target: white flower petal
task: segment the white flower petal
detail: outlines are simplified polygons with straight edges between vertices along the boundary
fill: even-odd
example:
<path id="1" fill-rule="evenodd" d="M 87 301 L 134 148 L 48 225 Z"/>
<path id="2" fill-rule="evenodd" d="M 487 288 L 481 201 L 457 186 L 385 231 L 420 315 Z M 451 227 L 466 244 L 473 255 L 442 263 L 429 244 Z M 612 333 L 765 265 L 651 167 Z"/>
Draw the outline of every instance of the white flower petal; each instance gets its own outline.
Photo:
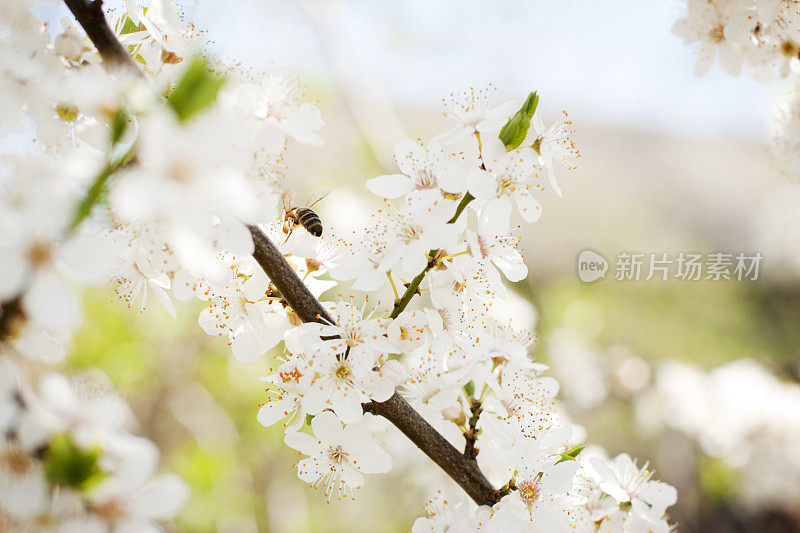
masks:
<path id="1" fill-rule="evenodd" d="M 189 488 L 186 482 L 178 476 L 166 474 L 155 478 L 149 482 L 135 498 L 132 507 L 132 512 L 156 520 L 168 520 L 174 518 L 183 507 L 188 499 L 189 495 Z"/>
<path id="2" fill-rule="evenodd" d="M 257 421 L 266 427 L 269 427 L 288 416 L 290 412 L 296 407 L 294 400 L 288 399 L 275 399 L 267 402 L 259 408 L 257 415 Z"/>
<path id="3" fill-rule="evenodd" d="M 24 257 L 16 250 L 0 249 L 0 302 L 9 299 L 17 295 L 20 291 L 26 275 L 26 269 L 30 266 Z"/>
<path id="4" fill-rule="evenodd" d="M 535 199 L 531 193 L 527 192 L 516 195 L 515 200 L 520 213 L 524 220 L 528 222 L 535 222 L 541 217 L 541 204 Z"/>
<path id="5" fill-rule="evenodd" d="M 398 198 L 408 193 L 414 189 L 413 184 L 410 178 L 402 174 L 390 174 L 388 175 L 383 175 L 367 180 L 366 185 L 370 191 L 380 197 L 390 199 Z"/>
<path id="6" fill-rule="evenodd" d="M 342 424 L 337 416 L 332 411 L 324 411 L 314 417 L 311 423 L 312 429 L 316 437 L 324 442 L 331 443 L 337 443 L 341 441 L 343 431 Z"/>
<path id="7" fill-rule="evenodd" d="M 52 271 L 47 270 L 37 273 L 23 299 L 23 304 L 29 318 L 36 324 L 48 330 L 60 333 L 71 333 L 80 323 L 82 315 L 81 305 L 73 289 L 66 284 Z"/>

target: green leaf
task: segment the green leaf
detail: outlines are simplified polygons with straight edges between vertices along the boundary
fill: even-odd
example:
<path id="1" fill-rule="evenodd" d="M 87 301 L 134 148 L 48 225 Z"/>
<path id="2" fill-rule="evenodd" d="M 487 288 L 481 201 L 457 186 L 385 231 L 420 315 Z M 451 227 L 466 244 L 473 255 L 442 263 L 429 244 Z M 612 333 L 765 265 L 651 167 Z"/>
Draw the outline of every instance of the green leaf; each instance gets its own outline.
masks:
<path id="1" fill-rule="evenodd" d="M 118 110 L 114 115 L 110 123 L 111 133 L 110 140 L 111 146 L 119 142 L 127 128 L 130 122 L 130 118 L 122 110 Z"/>
<path id="2" fill-rule="evenodd" d="M 94 485 L 104 477 L 104 473 L 99 466 L 100 448 L 96 447 L 87 450 L 77 446 L 68 434 L 57 434 L 51 440 L 45 454 L 43 466 L 47 481 L 52 485 L 65 485 L 81 490 L 86 489 Z"/>
<path id="3" fill-rule="evenodd" d="M 560 454 L 561 458 L 557 462 L 556 464 L 566 461 L 571 460 L 576 460 L 577 457 L 585 447 L 581 445 L 579 445 L 567 451 Z"/>
<path id="4" fill-rule="evenodd" d="M 77 227 L 82 221 L 90 215 L 93 208 L 101 201 L 105 194 L 107 183 L 113 172 L 109 166 L 106 166 L 97 174 L 81 200 L 76 207 L 71 226 L 73 228 Z"/>
<path id="5" fill-rule="evenodd" d="M 124 35 L 140 31 L 140 27 L 128 16 L 126 15 L 121 28 L 119 31 L 119 35 Z M 144 64 L 146 62 L 138 55 L 137 51 L 140 45 L 126 45 L 125 47 L 129 54 L 134 55 L 134 60 Z"/>
<path id="6" fill-rule="evenodd" d="M 133 33 L 139 30 L 138 26 L 130 17 L 126 15 L 124 23 L 120 32 L 120 35 L 124 35 L 126 34 Z"/>
<path id="7" fill-rule="evenodd" d="M 466 393 L 469 397 L 473 396 L 475 390 L 475 386 L 473 381 L 469 381 L 469 382 L 465 384 L 464 389 Z"/>
<path id="8" fill-rule="evenodd" d="M 181 121 L 186 121 L 211 105 L 214 101 L 219 90 L 225 82 L 225 78 L 211 73 L 206 67 L 202 59 L 194 58 L 185 71 L 182 77 L 167 98 L 169 103 Z"/>
<path id="9" fill-rule="evenodd" d="M 519 147 L 525 139 L 530 126 L 530 122 L 535 112 L 538 105 L 538 94 L 535 92 L 531 92 L 522 107 L 516 112 L 501 130 L 499 137 L 508 151 Z"/>

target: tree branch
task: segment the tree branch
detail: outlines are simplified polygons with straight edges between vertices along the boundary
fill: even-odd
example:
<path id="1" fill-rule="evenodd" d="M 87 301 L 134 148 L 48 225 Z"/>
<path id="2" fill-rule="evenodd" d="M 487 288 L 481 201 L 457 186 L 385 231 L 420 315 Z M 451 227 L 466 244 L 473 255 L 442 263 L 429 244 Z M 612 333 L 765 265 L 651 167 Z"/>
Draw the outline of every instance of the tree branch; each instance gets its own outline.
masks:
<path id="1" fill-rule="evenodd" d="M 499 495 L 474 462 L 463 455 L 414 410 L 396 391 L 386 402 L 370 402 L 364 405 L 364 410 L 384 417 L 391 422 L 462 487 L 475 502 L 481 505 L 491 505 L 498 501 Z M 327 320 L 332 320 L 322 305 L 310 292 L 271 240 L 256 226 L 248 226 L 255 245 L 253 256 L 266 273 L 281 295 L 299 318 L 305 322 Z M 141 74 L 135 63 L 113 33 L 102 13 L 100 0 L 64 0 L 105 61 L 111 64 L 133 67 Z"/>
<path id="2" fill-rule="evenodd" d="M 459 484 L 476 503 L 483 505 L 491 505 L 496 502 L 496 492 L 475 463 L 457 450 L 402 398 L 396 391 L 390 399 L 384 402 L 370 402 L 364 405 L 364 410 L 384 417 L 404 433 L 414 444 L 437 464 L 455 481 Z M 332 321 L 320 302 L 314 297 L 271 240 L 257 227 L 249 226 L 255 245 L 253 256 L 266 273 L 285 301 L 304 322 L 327 320 Z"/>
<path id="3" fill-rule="evenodd" d="M 432 250 L 429 256 L 429 260 L 423 271 L 419 274 L 407 285 L 406 290 L 403 295 L 394 302 L 393 310 L 389 316 L 393 319 L 403 312 L 410 302 L 414 295 L 418 293 L 419 287 L 424 278 L 429 271 L 435 267 L 438 261 L 439 250 Z"/>
<path id="4" fill-rule="evenodd" d="M 19 295 L 1 303 L 0 312 L 0 341 L 4 341 L 11 337 L 16 333 L 15 319 L 22 314 L 21 296 Z"/>
<path id="5" fill-rule="evenodd" d="M 479 505 L 492 505 L 499 500 L 497 492 L 483 474 L 474 459 L 469 459 L 455 448 L 440 434 L 396 392 L 385 402 L 371 402 L 364 405 L 364 410 L 384 417 L 397 427 L 422 451 L 458 484 Z"/>
<path id="6" fill-rule="evenodd" d="M 141 75 L 139 68 L 124 46 L 120 42 L 106 20 L 102 8 L 103 0 L 63 0 L 97 49 L 105 63 L 117 67 L 124 67 L 134 70 Z"/>
<path id="7" fill-rule="evenodd" d="M 466 441 L 464 455 L 473 461 L 475 461 L 479 451 L 475 446 L 475 442 L 480 431 L 476 426 L 482 411 L 482 405 L 479 399 L 469 398 L 470 404 L 471 415 L 468 421 L 468 428 L 466 431 L 464 436 Z"/>
<path id="8" fill-rule="evenodd" d="M 255 226 L 248 226 L 254 242 L 254 249 L 253 256 L 265 272 L 282 297 L 289 305 L 297 316 L 304 322 L 334 322 L 320 302 L 313 296 L 277 248 L 261 229 Z"/>

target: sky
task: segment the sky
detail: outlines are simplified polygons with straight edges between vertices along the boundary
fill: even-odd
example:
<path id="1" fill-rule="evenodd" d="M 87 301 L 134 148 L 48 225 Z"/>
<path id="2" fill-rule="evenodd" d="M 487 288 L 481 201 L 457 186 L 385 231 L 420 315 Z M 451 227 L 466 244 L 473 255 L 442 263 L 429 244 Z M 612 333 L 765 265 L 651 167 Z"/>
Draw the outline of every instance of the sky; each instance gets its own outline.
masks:
<path id="1" fill-rule="evenodd" d="M 499 98 L 524 97 L 529 90 L 538 89 L 552 114 L 566 108 L 573 120 L 704 137 L 728 135 L 764 142 L 768 139 L 768 117 L 780 90 L 778 84 L 759 84 L 745 74 L 731 78 L 717 69 L 701 79 L 691 73 L 696 50 L 670 33 L 673 22 L 681 17 L 686 5 L 679 0 L 493 0 L 408 0 L 401 2 L 350 0 L 229 0 L 224 8 L 209 0 L 185 0 L 187 15 L 208 33 L 212 48 L 224 57 L 235 57 L 254 68 L 285 66 L 311 84 L 344 88 L 362 87 L 365 98 L 378 97 L 395 106 L 436 107 L 449 92 L 494 84 Z"/>

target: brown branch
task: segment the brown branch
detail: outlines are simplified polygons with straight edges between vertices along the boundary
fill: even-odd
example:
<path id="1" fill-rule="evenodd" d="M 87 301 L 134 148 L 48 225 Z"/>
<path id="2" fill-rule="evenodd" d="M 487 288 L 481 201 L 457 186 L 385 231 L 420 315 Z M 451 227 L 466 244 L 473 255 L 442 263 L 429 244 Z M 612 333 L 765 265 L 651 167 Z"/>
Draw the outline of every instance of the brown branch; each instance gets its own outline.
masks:
<path id="1" fill-rule="evenodd" d="M 498 493 L 482 473 L 474 461 L 467 458 L 454 447 L 412 408 L 396 391 L 386 402 L 370 402 L 364 405 L 364 410 L 384 417 L 391 422 L 462 487 L 475 502 L 481 505 L 492 505 L 498 501 Z M 281 295 L 299 318 L 305 322 L 326 320 L 331 321 L 330 317 L 319 301 L 313 296 L 271 240 L 256 226 L 248 226 L 254 241 L 253 256 L 266 273 Z M 101 4 L 99 0 L 90 3 L 86 0 L 64 0 L 97 48 L 104 60 L 113 64 L 137 67 L 118 40 L 102 15 Z"/>
<path id="2" fill-rule="evenodd" d="M 496 491 L 482 473 L 473 459 L 468 458 L 457 450 L 396 392 L 386 402 L 370 402 L 364 405 L 365 411 L 380 415 L 390 421 L 464 489 L 475 502 L 482 505 L 491 505 L 496 502 Z M 304 322 L 314 321 L 321 322 L 320 317 L 332 322 L 329 316 L 318 300 L 314 297 L 271 240 L 257 227 L 249 226 L 255 245 L 253 256 L 267 274 L 286 302 Z"/>
<path id="3" fill-rule="evenodd" d="M 468 422 L 468 428 L 464 435 L 466 441 L 464 455 L 469 459 L 475 461 L 479 451 L 479 449 L 475 447 L 475 443 L 480 430 L 476 427 L 482 410 L 482 406 L 480 401 L 474 398 L 470 398 L 470 404 L 471 416 Z"/>
<path id="4" fill-rule="evenodd" d="M 13 336 L 17 333 L 18 325 L 18 319 L 22 318 L 23 312 L 21 301 L 21 297 L 19 295 L 1 303 L 0 312 L 0 341 L 4 341 Z"/>
<path id="5" fill-rule="evenodd" d="M 103 0 L 63 0 L 77 21 L 83 28 L 89 38 L 95 46 L 103 59 L 104 63 L 117 67 L 124 67 L 134 70 L 140 74 L 137 64 L 119 40 L 107 22 L 102 8 Z"/>
<path id="6" fill-rule="evenodd" d="M 248 226 L 254 242 L 254 249 L 253 256 L 262 268 L 268 275 L 272 283 L 286 302 L 303 322 L 324 322 L 333 323 L 333 321 L 319 301 L 313 296 L 271 240 L 257 226 Z"/>
<path id="7" fill-rule="evenodd" d="M 478 505 L 492 505 L 498 501 L 497 492 L 478 467 L 476 462 L 462 454 L 439 433 L 396 392 L 385 402 L 371 402 L 364 405 L 364 410 L 382 416 L 391 422 L 460 486 Z"/>

